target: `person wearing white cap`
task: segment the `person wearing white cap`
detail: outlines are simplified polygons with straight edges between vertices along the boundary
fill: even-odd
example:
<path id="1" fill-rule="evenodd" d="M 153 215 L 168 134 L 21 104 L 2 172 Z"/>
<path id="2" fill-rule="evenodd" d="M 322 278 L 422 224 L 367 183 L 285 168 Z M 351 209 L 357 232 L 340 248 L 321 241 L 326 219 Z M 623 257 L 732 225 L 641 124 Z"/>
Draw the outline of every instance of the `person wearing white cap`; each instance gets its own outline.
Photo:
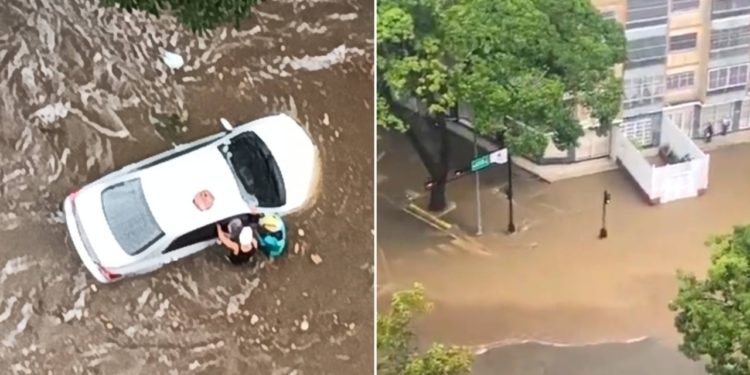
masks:
<path id="1" fill-rule="evenodd" d="M 235 218 L 230 221 L 227 226 L 228 232 L 224 232 L 219 224 L 216 225 L 219 242 L 229 249 L 231 253 L 226 256 L 232 264 L 238 265 L 247 263 L 253 256 L 258 246 L 254 231 L 251 226 L 245 223 L 239 218 Z"/>

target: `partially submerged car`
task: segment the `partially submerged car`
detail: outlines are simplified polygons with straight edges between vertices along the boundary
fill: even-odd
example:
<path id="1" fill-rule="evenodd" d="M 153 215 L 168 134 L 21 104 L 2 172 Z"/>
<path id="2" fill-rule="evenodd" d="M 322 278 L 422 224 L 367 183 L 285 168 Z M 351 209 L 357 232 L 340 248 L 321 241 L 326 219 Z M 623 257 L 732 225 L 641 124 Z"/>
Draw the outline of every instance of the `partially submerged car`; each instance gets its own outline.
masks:
<path id="1" fill-rule="evenodd" d="M 281 114 L 265 117 L 234 128 L 226 119 L 220 119 L 225 131 L 175 148 L 136 163 L 126 166 L 99 179 L 70 194 L 63 203 L 65 219 L 71 241 L 87 269 L 99 282 L 108 283 L 126 276 L 146 273 L 211 246 L 217 240 L 216 223 L 224 224 L 232 218 L 250 213 L 250 207 L 256 207 L 258 212 L 285 215 L 306 206 L 314 193 L 319 171 L 319 153 L 305 129 L 289 116 Z M 214 199 L 209 209 L 202 210 L 194 204 L 194 197 L 201 192 L 209 192 Z"/>

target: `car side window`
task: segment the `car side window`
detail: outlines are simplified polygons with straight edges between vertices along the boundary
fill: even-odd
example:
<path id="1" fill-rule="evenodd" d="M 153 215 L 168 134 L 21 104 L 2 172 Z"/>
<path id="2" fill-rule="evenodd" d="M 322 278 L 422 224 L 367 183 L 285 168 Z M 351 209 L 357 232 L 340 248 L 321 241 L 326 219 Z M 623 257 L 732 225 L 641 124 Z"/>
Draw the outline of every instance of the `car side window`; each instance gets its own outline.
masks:
<path id="1" fill-rule="evenodd" d="M 217 238 L 217 234 L 215 224 L 212 224 L 199 228 L 175 239 L 163 252 L 165 254 L 197 243 Z"/>
<path id="2" fill-rule="evenodd" d="M 197 229 L 177 238 L 161 253 L 165 254 L 200 242 L 218 238 L 216 230 L 216 223 L 213 223 Z M 238 216 L 233 216 L 220 221 L 219 223 L 225 231 L 227 225 L 230 220 Z M 238 215 L 245 222 L 252 222 L 252 215 L 248 214 L 243 215 Z"/>

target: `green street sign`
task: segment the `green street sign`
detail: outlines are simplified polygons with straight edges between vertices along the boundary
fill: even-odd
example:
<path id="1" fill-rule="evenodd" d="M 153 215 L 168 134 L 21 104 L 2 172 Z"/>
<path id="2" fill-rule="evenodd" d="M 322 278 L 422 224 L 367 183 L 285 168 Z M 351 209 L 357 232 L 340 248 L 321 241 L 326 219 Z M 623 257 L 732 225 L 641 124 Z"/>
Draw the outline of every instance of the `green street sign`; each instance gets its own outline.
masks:
<path id="1" fill-rule="evenodd" d="M 474 172 L 478 171 L 485 168 L 489 166 L 491 162 L 490 157 L 490 155 L 485 155 L 480 157 L 479 157 L 471 161 L 471 171 Z"/>

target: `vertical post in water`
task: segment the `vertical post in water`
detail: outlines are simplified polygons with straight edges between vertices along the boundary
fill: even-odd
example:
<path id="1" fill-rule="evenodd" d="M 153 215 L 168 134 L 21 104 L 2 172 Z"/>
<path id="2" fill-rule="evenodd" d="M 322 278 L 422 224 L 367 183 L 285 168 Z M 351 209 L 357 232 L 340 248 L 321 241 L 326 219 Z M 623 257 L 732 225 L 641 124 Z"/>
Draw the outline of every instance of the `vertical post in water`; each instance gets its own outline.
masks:
<path id="1" fill-rule="evenodd" d="M 606 215 L 607 211 L 606 210 L 607 206 L 611 199 L 611 197 L 607 190 L 605 190 L 603 195 L 602 210 L 602 226 L 600 230 L 599 237 L 599 239 L 604 239 L 608 237 L 608 232 L 606 228 Z"/>
<path id="2" fill-rule="evenodd" d="M 482 217 L 481 208 L 480 185 L 480 177 L 478 171 L 474 172 L 475 178 L 476 207 L 477 223 L 477 230 L 476 235 L 481 237 L 482 233 Z M 475 130 L 474 135 L 474 158 L 476 159 L 478 155 L 477 135 Z"/>
<path id="3" fill-rule="evenodd" d="M 513 233 L 517 230 L 514 223 L 513 202 L 513 195 L 512 172 L 512 162 L 511 157 L 510 150 L 511 149 L 507 148 L 507 160 L 508 182 L 508 194 L 507 194 L 509 205 L 509 220 L 507 230 L 509 233 Z"/>

